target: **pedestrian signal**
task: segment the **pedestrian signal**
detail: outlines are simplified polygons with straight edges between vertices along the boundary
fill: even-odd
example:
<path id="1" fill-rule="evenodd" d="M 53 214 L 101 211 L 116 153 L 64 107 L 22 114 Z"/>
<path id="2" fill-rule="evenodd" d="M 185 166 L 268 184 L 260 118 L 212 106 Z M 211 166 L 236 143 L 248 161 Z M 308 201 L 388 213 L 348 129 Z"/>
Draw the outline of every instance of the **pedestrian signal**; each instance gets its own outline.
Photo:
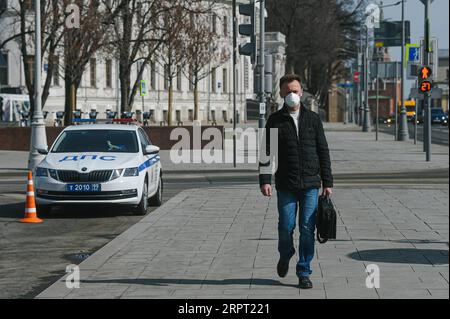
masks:
<path id="1" fill-rule="evenodd" d="M 429 66 L 424 66 L 420 68 L 418 75 L 418 79 L 419 91 L 422 93 L 427 93 L 431 91 L 432 89 L 432 84 L 430 80 L 432 74 L 432 70 Z"/>
<path id="2" fill-rule="evenodd" d="M 420 88 L 419 88 L 422 93 L 423 91 L 423 93 L 431 91 L 432 86 L 430 81 L 424 81 L 420 83 Z"/>

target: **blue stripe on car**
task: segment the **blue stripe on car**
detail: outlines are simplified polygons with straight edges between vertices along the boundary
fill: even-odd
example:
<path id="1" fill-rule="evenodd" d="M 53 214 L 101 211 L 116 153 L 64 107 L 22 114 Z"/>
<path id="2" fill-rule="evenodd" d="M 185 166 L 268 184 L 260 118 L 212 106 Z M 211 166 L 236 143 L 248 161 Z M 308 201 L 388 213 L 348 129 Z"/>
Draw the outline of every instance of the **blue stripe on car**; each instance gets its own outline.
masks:
<path id="1" fill-rule="evenodd" d="M 160 160 L 160 156 L 157 155 L 147 160 L 138 167 L 139 172 L 143 171 L 144 170 L 149 167 L 150 167 L 156 163 Z"/>

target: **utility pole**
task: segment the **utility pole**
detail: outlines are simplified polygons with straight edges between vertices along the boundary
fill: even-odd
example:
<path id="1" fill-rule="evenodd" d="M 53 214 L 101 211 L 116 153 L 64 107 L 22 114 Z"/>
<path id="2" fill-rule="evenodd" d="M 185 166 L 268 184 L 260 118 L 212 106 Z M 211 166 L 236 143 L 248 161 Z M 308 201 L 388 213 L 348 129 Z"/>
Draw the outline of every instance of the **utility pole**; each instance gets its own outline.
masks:
<path id="1" fill-rule="evenodd" d="M 364 99 L 365 95 L 363 93 L 365 89 L 365 75 L 366 71 L 364 68 L 365 65 L 363 48 L 362 33 L 360 30 L 360 48 L 359 61 L 360 77 L 360 81 L 359 88 L 360 86 L 359 99 L 359 104 L 358 123 L 362 128 L 363 118 L 363 107 Z"/>
<path id="2" fill-rule="evenodd" d="M 431 98 L 430 91 L 424 93 L 424 108 L 426 116 L 424 123 L 424 142 L 426 154 L 426 161 L 431 161 L 431 109 L 430 111 L 431 103 Z M 425 19 L 424 50 L 424 65 L 429 67 L 430 59 L 430 52 L 431 54 L 430 45 L 430 21 L 429 12 L 430 0 L 422 0 L 425 6 Z"/>
<path id="3" fill-rule="evenodd" d="M 370 132 L 370 116 L 369 101 L 368 97 L 369 75 L 369 46 L 368 42 L 369 34 L 369 29 L 366 25 L 366 41 L 364 57 L 364 76 L 365 80 L 364 81 L 364 107 L 363 122 L 362 131 L 365 132 Z"/>
<path id="4" fill-rule="evenodd" d="M 398 138 L 399 141 L 408 141 L 409 137 L 407 118 L 405 103 L 405 44 L 405 32 L 405 0 L 402 0 L 402 35 L 401 58 L 401 105 L 400 118 Z"/>
<path id="5" fill-rule="evenodd" d="M 379 63 L 377 59 L 376 64 L 376 141 L 378 141 L 379 125 L 379 85 Z"/>
<path id="6" fill-rule="evenodd" d="M 233 0 L 232 3 L 233 9 L 232 7 L 233 13 L 232 12 L 233 18 L 233 72 L 233 167 L 236 167 L 236 122 L 237 118 L 236 105 L 236 64 L 237 34 L 237 30 L 236 25 L 237 27 L 236 6 L 236 0 Z"/>
<path id="7" fill-rule="evenodd" d="M 396 61 L 395 69 L 394 88 L 395 86 L 394 101 L 395 117 L 395 121 L 394 140 L 397 141 L 398 139 L 398 95 L 398 64 Z"/>
<path id="8" fill-rule="evenodd" d="M 265 68 L 264 64 L 265 46 L 265 0 L 261 0 L 260 3 L 260 45 L 258 61 L 260 74 L 260 111 L 259 124 L 259 128 L 265 128 L 265 115 L 266 111 L 265 96 Z"/>
<path id="9" fill-rule="evenodd" d="M 35 1 L 35 62 L 34 107 L 33 120 L 31 124 L 31 144 L 28 165 L 28 170 L 34 170 L 36 167 L 44 157 L 43 155 L 39 154 L 38 149 L 48 149 L 47 143 L 45 125 L 41 105 L 41 52 L 41 5 L 40 1 Z"/>

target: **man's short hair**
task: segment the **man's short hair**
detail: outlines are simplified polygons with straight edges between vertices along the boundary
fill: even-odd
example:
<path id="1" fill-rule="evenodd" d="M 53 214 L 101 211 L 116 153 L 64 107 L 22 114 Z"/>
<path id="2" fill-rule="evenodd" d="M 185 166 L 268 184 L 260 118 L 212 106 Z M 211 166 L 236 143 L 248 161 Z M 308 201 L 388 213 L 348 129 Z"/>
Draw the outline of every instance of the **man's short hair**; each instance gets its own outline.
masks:
<path id="1" fill-rule="evenodd" d="M 286 83 L 290 83 L 294 81 L 298 81 L 299 82 L 301 87 L 302 87 L 302 84 L 300 76 L 296 74 L 287 74 L 280 78 L 280 81 L 279 85 L 281 90 L 282 85 Z"/>

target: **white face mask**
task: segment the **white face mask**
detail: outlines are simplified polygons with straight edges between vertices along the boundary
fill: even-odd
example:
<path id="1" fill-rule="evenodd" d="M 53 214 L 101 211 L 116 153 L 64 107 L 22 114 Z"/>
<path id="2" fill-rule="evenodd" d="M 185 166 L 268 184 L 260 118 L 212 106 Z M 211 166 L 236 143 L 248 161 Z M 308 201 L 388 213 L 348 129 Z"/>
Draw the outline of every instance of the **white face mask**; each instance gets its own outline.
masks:
<path id="1" fill-rule="evenodd" d="M 285 102 L 288 106 L 292 108 L 298 106 L 300 106 L 300 95 L 290 92 L 285 98 Z"/>

